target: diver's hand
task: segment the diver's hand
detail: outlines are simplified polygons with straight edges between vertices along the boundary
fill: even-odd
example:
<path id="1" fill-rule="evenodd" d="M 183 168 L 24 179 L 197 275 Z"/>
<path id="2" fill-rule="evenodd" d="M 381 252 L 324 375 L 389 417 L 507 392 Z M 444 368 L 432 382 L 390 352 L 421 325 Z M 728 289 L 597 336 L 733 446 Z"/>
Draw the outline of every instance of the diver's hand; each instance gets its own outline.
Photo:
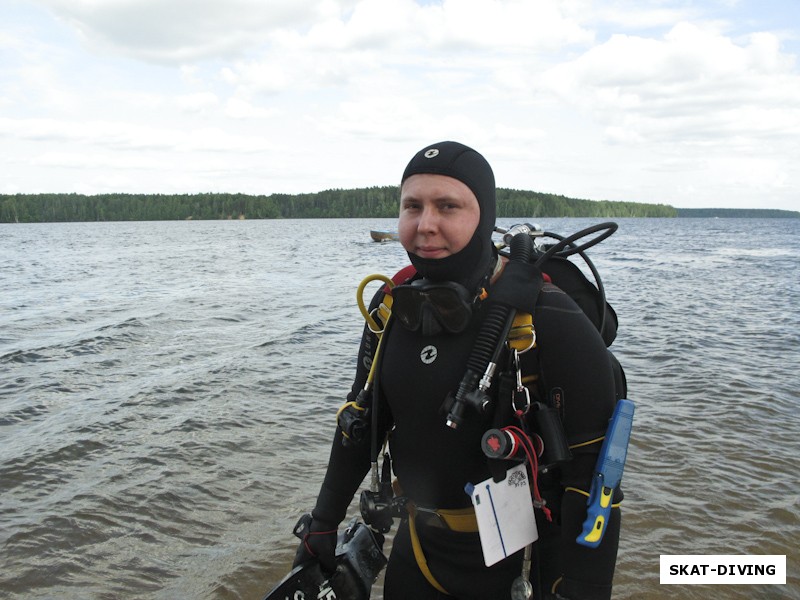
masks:
<path id="1" fill-rule="evenodd" d="M 296 553 L 293 565 L 295 567 L 315 557 L 319 560 L 322 570 L 327 574 L 332 574 L 336 569 L 335 556 L 335 551 L 337 543 L 337 524 L 312 519 L 310 526 L 301 538 L 301 542 Z"/>

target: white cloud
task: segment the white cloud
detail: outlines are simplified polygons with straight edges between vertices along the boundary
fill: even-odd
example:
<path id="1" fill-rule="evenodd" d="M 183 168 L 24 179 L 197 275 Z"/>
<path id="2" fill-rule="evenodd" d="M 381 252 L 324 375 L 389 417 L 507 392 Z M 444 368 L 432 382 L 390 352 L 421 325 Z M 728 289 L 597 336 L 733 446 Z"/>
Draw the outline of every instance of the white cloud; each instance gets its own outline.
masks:
<path id="1" fill-rule="evenodd" d="M 230 98 L 227 102 L 225 108 L 225 115 L 234 119 L 241 119 L 245 120 L 252 119 L 265 119 L 279 116 L 280 112 L 274 109 L 258 107 L 246 100 L 239 98 Z"/>
<path id="2" fill-rule="evenodd" d="M 180 109 L 191 112 L 201 112 L 205 109 L 219 105 L 220 101 L 216 94 L 209 92 L 200 92 L 196 93 L 180 95 L 175 98 L 175 102 Z"/>
<path id="3" fill-rule="evenodd" d="M 83 147 L 104 147 L 116 150 L 129 151 L 152 150 L 156 151 L 187 152 L 197 151 L 219 153 L 234 152 L 243 153 L 259 152 L 274 149 L 273 145 L 254 136 L 232 134 L 220 128 L 200 126 L 189 130 L 164 127 L 150 127 L 121 122 L 91 120 L 67 122 L 51 119 L 10 119 L 0 118 L 0 136 L 9 136 L 23 141 L 60 142 Z"/>
<path id="4" fill-rule="evenodd" d="M 188 62 L 222 56 L 235 56 L 250 47 L 263 42 L 264 33 L 282 27 L 305 27 L 313 23 L 320 14 L 330 14 L 331 1 L 309 0 L 224 0 L 38 0 L 44 5 L 81 32 L 88 44 L 99 49 L 109 49 L 138 58 L 158 62 Z M 345 9 L 352 3 L 339 1 L 340 8 Z"/>
<path id="5" fill-rule="evenodd" d="M 800 75 L 790 40 L 800 38 L 797 25 L 782 21 L 779 28 L 747 28 L 757 14 L 743 14 L 745 5 L 711 1 L 700 6 L 677 0 L 536 0 L 272 0 L 19 0 L 13 10 L 0 6 L 0 78 L 0 159 L 15 166 L 0 175 L 0 188 L 22 190 L 45 183 L 56 192 L 116 185 L 178 191 L 182 184 L 194 190 L 304 191 L 395 182 L 408 156 L 421 145 L 443 138 L 463 140 L 484 152 L 494 163 L 500 185 L 595 198 L 628 199 L 680 203 L 690 189 L 696 203 L 747 203 L 762 185 L 774 203 L 796 203 L 800 165 Z"/>
<path id="6" fill-rule="evenodd" d="M 573 18 L 579 10 L 566 3 L 553 0 L 445 0 L 440 4 L 420 5 L 411 0 L 226 0 L 38 0 L 79 32 L 88 46 L 156 62 L 185 64 L 203 60 L 244 56 L 255 49 L 273 46 L 283 50 L 361 50 L 410 49 L 418 52 L 434 49 L 558 49 L 564 45 L 591 43 L 594 34 Z"/>
<path id="7" fill-rule="evenodd" d="M 570 44 L 587 44 L 593 42 L 593 33 L 578 23 L 568 4 L 549 0 L 533 2 L 522 0 L 507 1 L 491 0 L 446 0 L 443 4 L 444 42 L 472 45 L 479 48 L 520 48 L 556 50 Z"/>
<path id="8" fill-rule="evenodd" d="M 649 2 L 641 0 L 619 0 L 615 2 L 602 2 L 595 9 L 594 16 L 613 25 L 615 29 L 636 30 L 655 30 L 665 27 L 669 27 L 676 23 L 697 19 L 702 14 L 701 10 L 680 3 L 676 6 L 664 6 L 659 2 Z"/>
<path id="9" fill-rule="evenodd" d="M 302 81 L 301 77 L 293 78 L 292 74 L 297 72 L 294 65 L 289 62 L 268 62 L 250 61 L 237 64 L 233 67 L 227 67 L 222 72 L 223 79 L 230 84 L 249 94 L 261 93 L 270 94 L 285 91 L 295 83 L 299 85 Z"/>
<path id="10" fill-rule="evenodd" d="M 793 135 L 800 133 L 800 105 L 790 99 L 800 97 L 800 76 L 795 72 L 792 58 L 781 54 L 775 36 L 765 33 L 753 34 L 745 45 L 738 45 L 724 35 L 685 23 L 679 23 L 661 39 L 648 39 L 637 36 L 617 35 L 604 44 L 596 46 L 575 60 L 557 65 L 543 75 L 543 83 L 562 99 L 590 112 L 606 129 L 615 141 L 650 143 L 695 141 L 699 143 L 719 142 L 732 136 Z"/>
<path id="11" fill-rule="evenodd" d="M 125 171 L 136 170 L 159 171 L 166 168 L 164 162 L 155 156 L 142 154 L 131 156 L 123 156 L 106 153 L 47 152 L 46 152 L 31 159 L 31 165 L 49 168 L 87 169 L 100 172 L 112 170 L 120 170 Z"/>

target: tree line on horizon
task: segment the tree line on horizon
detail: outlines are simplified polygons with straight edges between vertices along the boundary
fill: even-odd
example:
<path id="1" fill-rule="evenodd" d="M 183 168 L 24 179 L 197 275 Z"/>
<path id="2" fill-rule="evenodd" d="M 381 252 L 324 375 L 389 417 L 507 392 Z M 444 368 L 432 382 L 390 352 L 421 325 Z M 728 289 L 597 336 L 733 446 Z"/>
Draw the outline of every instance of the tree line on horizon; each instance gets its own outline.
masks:
<path id="1" fill-rule="evenodd" d="M 699 208 L 695 209 L 687 208 L 677 208 L 678 217 L 685 218 L 800 218 L 800 212 L 781 209 L 752 209 L 714 208 Z"/>
<path id="2" fill-rule="evenodd" d="M 357 189 L 332 189 L 316 193 L 257 195 L 222 193 L 180 194 L 130 194 L 122 193 L 93 195 L 52 193 L 48 194 L 0 194 L 0 222 L 9 223 L 59 222 L 188 220 L 312 218 L 392 218 L 398 215 L 399 186 L 382 186 Z M 497 188 L 497 216 L 519 218 L 592 217 L 677 217 L 679 212 L 669 205 L 610 201 L 593 201 L 531 191 Z"/>

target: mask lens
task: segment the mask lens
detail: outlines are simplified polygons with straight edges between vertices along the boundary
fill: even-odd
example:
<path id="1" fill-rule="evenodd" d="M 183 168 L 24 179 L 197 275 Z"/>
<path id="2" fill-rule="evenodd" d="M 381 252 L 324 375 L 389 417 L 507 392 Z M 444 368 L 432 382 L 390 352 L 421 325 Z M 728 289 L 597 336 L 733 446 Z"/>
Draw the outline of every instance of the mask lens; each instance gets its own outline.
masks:
<path id="1" fill-rule="evenodd" d="M 419 294 L 410 286 L 405 285 L 395 287 L 392 291 L 393 300 L 392 309 L 392 315 L 399 319 L 402 325 L 412 331 L 416 331 L 420 327 L 422 318 L 422 308 L 425 302 L 425 298 Z"/>
<path id="2" fill-rule="evenodd" d="M 414 331 L 418 329 L 422 323 L 425 306 L 429 308 L 440 325 L 450 333 L 458 333 L 464 330 L 468 325 L 472 315 L 472 310 L 469 295 L 465 288 L 453 282 L 444 282 L 432 283 L 420 280 L 411 284 L 407 284 L 395 287 L 392 292 L 394 298 L 392 312 L 408 330 Z"/>
<path id="3" fill-rule="evenodd" d="M 438 289 L 430 293 L 431 300 L 435 308 L 435 312 L 439 321 L 444 328 L 452 333 L 456 333 L 464 330 L 468 324 L 472 314 L 471 306 L 460 296 L 456 290 L 444 289 Z"/>

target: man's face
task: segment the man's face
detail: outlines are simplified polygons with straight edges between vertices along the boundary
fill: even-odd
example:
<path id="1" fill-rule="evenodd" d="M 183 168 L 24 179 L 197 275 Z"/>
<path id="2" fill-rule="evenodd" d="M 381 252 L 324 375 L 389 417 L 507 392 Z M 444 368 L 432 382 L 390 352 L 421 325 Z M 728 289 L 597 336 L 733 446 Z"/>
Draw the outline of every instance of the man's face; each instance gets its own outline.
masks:
<path id="1" fill-rule="evenodd" d="M 428 174 L 416 174 L 407 178 L 401 188 L 399 222 L 398 226 L 400 241 L 406 251 L 427 259 L 438 259 L 447 257 L 460 251 L 468 244 L 478 225 L 480 218 L 480 207 L 476 197 L 467 185 L 456 179 L 444 175 Z"/>

